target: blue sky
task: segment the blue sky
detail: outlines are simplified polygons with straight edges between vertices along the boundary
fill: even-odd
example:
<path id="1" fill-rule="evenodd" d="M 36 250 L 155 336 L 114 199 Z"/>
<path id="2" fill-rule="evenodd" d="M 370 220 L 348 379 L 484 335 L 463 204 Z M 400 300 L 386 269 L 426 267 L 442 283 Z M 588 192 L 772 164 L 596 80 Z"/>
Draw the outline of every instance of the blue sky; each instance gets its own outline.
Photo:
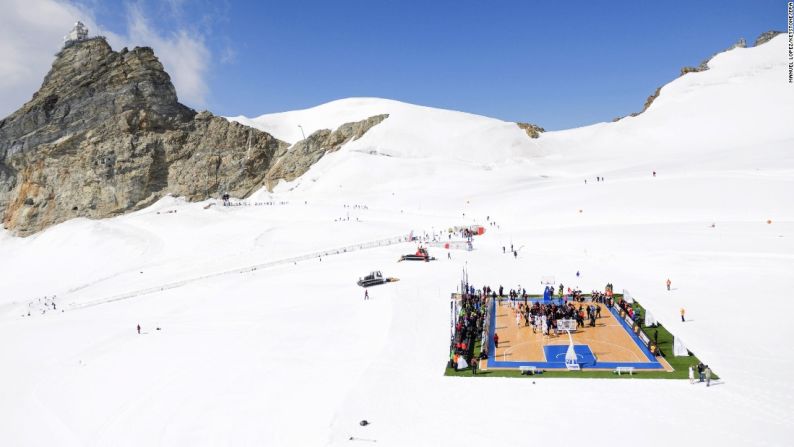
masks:
<path id="1" fill-rule="evenodd" d="M 133 3 L 147 15 L 151 27 L 163 36 L 182 28 L 201 38 L 209 51 L 204 104 L 190 104 L 224 115 L 255 115 L 314 106 L 335 99 L 354 96 L 384 97 L 424 105 L 464 111 L 515 121 L 529 121 L 553 130 L 606 121 L 641 109 L 646 98 L 657 87 L 675 78 L 683 65 L 694 65 L 744 36 L 750 45 L 760 33 L 770 29 L 785 30 L 786 1 L 645 2 L 641 1 L 569 1 L 561 2 L 340 0 L 336 1 L 148 1 Z M 91 7 L 99 25 L 116 33 L 128 35 L 130 2 L 94 2 Z"/>

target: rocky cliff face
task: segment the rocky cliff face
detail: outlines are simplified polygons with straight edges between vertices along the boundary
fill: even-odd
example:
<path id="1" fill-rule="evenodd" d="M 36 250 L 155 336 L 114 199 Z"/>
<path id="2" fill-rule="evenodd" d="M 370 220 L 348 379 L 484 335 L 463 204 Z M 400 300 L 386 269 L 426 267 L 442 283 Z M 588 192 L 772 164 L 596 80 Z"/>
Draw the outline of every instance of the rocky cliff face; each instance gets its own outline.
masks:
<path id="1" fill-rule="evenodd" d="M 179 103 L 171 80 L 149 47 L 114 52 L 103 38 L 93 38 L 69 44 L 59 53 L 40 89 L 26 105 L 0 122 L 0 215 L 4 227 L 23 236 L 74 217 L 103 218 L 142 208 L 168 194 L 183 196 L 190 200 L 201 200 L 225 192 L 243 198 L 264 185 L 305 171 L 318 158 L 314 150 L 304 158 L 287 151 L 289 145 L 265 133 L 205 112 L 198 113 Z M 319 147 L 336 148 L 347 140 L 346 134 L 359 136 L 367 130 L 354 124 L 342 131 L 333 132 Z M 284 155 L 283 167 L 294 165 L 293 169 L 271 170 Z"/>

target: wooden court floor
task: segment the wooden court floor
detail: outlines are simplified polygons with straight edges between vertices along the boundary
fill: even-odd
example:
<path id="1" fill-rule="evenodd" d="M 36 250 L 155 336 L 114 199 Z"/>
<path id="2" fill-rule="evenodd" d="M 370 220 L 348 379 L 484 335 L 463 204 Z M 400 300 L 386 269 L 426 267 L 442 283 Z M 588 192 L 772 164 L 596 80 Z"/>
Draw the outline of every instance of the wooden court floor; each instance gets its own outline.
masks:
<path id="1" fill-rule="evenodd" d="M 534 333 L 531 326 L 524 326 L 523 316 L 517 326 L 515 312 L 508 302 L 496 305 L 496 332 L 499 337 L 499 346 L 495 352 L 495 360 L 519 362 L 523 361 L 546 362 L 543 345 L 569 345 L 568 333 L 545 335 Z M 601 318 L 597 319 L 595 327 L 589 327 L 589 320 L 585 321 L 586 326 L 572 333 L 574 344 L 587 344 L 599 362 L 648 362 L 647 358 L 620 323 L 604 305 L 596 303 L 601 309 Z M 664 367 L 667 362 L 661 361 Z"/>

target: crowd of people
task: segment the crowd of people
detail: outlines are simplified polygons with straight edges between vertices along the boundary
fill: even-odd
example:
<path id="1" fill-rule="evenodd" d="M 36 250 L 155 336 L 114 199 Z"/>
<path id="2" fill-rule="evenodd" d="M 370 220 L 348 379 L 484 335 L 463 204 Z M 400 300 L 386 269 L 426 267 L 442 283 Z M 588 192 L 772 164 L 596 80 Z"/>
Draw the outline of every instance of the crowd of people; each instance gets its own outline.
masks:
<path id="1" fill-rule="evenodd" d="M 356 204 L 352 205 L 344 204 L 343 207 L 344 208 L 358 209 L 367 210 L 369 209 L 367 205 L 362 205 Z"/>
<path id="2" fill-rule="evenodd" d="M 596 327 L 596 320 L 601 319 L 601 307 L 593 302 L 586 304 L 582 301 L 578 305 L 573 301 L 567 301 L 561 304 L 549 302 L 528 301 L 525 295 L 523 303 L 520 299 L 509 299 L 508 304 L 515 314 L 516 327 L 521 327 L 523 322 L 523 327 L 531 327 L 534 334 L 539 332 L 545 335 L 555 335 L 562 331 L 584 327 L 588 325 L 592 327 Z M 577 325 L 573 328 L 569 321 L 575 321 Z M 612 305 L 611 301 L 607 305 Z"/>
<path id="3" fill-rule="evenodd" d="M 54 312 L 58 311 L 57 298 L 57 294 L 52 296 L 45 296 L 34 299 L 28 302 L 27 307 L 26 316 L 30 317 L 31 316 L 37 314 L 43 315 L 49 312 Z"/>
<path id="4" fill-rule="evenodd" d="M 457 371 L 461 356 L 471 368 L 473 374 L 476 374 L 479 359 L 487 357 L 487 347 L 483 347 L 479 357 L 475 359 L 474 348 L 477 341 L 481 340 L 483 331 L 485 327 L 486 308 L 488 289 L 476 291 L 467 285 L 459 303 L 459 310 L 456 317 L 454 337 L 450 354 L 451 367 Z"/>
<path id="5" fill-rule="evenodd" d="M 704 364 L 701 362 L 694 366 L 689 366 L 688 372 L 690 384 L 693 384 L 695 379 L 694 374 L 696 369 L 698 377 L 698 382 L 703 383 L 705 380 L 707 388 L 710 384 L 711 379 L 712 375 L 712 372 L 709 366 Z"/>
<path id="6" fill-rule="evenodd" d="M 221 197 L 224 206 L 265 206 L 286 205 L 290 203 L 287 201 L 257 201 L 253 202 L 245 201 L 232 201 L 230 194 L 224 193 Z"/>

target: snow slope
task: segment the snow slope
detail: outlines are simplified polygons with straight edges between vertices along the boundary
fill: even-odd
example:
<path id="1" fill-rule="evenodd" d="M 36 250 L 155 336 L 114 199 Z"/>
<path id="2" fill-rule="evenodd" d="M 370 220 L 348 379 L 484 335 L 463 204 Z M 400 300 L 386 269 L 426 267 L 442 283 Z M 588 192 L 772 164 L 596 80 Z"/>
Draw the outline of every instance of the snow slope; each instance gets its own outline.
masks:
<path id="1" fill-rule="evenodd" d="M 793 90 L 786 82 L 785 38 L 781 36 L 758 48 L 732 50 L 714 57 L 707 72 L 689 74 L 668 84 L 648 111 L 638 117 L 528 138 L 513 123 L 379 99 L 346 99 L 300 111 L 238 119 L 292 142 L 300 140 L 300 123 L 308 133 L 385 112 L 391 116 L 360 139 L 327 156 L 302 177 L 247 199 L 251 206 L 227 207 L 168 198 L 140 212 L 103 221 L 73 220 L 22 240 L 1 232 L 0 358 L 4 359 L 0 384 L 0 438 L 4 445 L 349 445 L 376 440 L 378 445 L 525 445 L 530 442 L 555 442 L 575 426 L 577 440 L 599 445 L 701 443 L 711 445 L 786 445 L 794 411 L 794 387 L 786 374 L 794 367 L 787 345 L 794 331 L 784 318 L 794 267 L 794 165 Z M 685 381 L 456 378 L 442 376 L 448 347 L 448 294 L 454 291 L 464 264 L 475 284 L 540 290 L 539 278 L 547 274 L 588 291 L 610 282 L 627 289 L 724 379 L 709 389 Z M 433 263 L 395 263 L 399 255 L 414 250 L 406 243 L 359 250 L 362 243 L 417 232 L 434 232 L 457 224 L 496 221 L 471 252 L 433 253 L 443 259 Z M 375 268 L 401 281 L 369 290 L 373 299 L 365 303 L 354 280 Z M 345 246 L 351 251 L 239 273 L 232 270 Z M 43 313 L 39 298 L 56 294 L 57 311 Z M 183 284 L 158 293 L 134 294 L 176 282 Z M 518 260 L 500 253 L 511 242 L 519 251 Z M 686 307 L 690 322 L 677 321 L 680 307 Z M 671 293 L 663 288 L 668 276 L 674 282 Z M 625 433 L 604 427 L 628 427 Z M 123 294 L 127 299 L 102 303 Z"/>

